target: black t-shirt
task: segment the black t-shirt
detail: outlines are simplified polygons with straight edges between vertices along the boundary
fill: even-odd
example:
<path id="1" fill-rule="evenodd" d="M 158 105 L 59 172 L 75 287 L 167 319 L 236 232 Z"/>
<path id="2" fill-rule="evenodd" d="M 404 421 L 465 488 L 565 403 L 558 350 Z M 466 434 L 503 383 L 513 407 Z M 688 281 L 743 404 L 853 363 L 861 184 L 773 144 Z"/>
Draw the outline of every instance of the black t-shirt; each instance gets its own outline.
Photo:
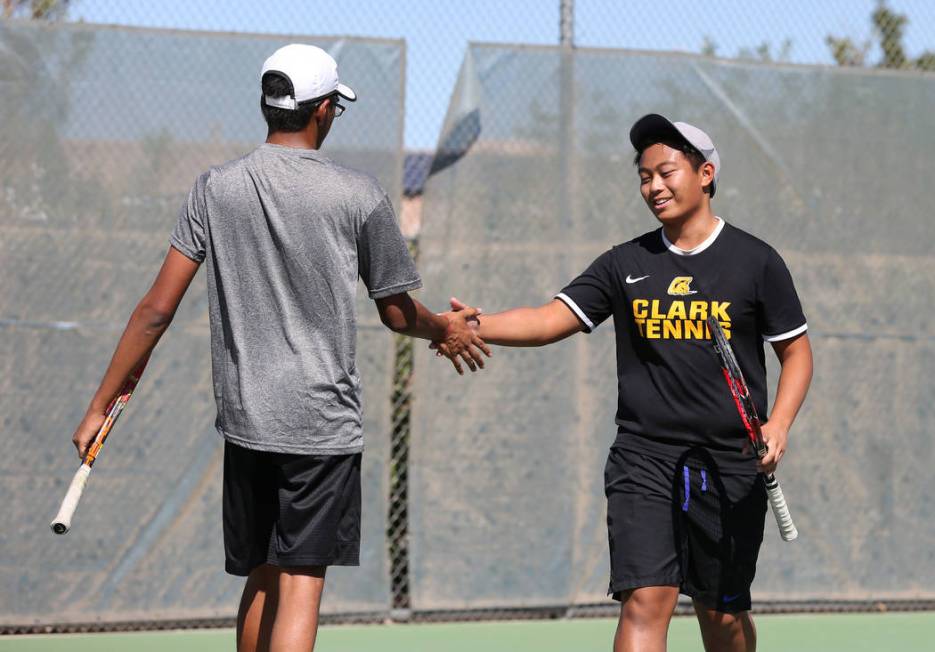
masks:
<path id="1" fill-rule="evenodd" d="M 605 252 L 557 296 L 578 316 L 588 333 L 613 314 L 616 332 L 618 391 L 616 422 L 620 428 L 615 446 L 675 459 L 689 446 L 700 445 L 709 449 L 724 470 L 748 471 L 754 467 L 755 457 L 722 372 L 705 323 L 709 313 L 715 314 L 727 333 L 762 420 L 768 414 L 764 343 L 788 339 L 807 330 L 806 320 L 789 271 L 778 253 L 765 242 L 721 220 L 707 241 L 687 253 L 668 243 L 661 228 Z"/>

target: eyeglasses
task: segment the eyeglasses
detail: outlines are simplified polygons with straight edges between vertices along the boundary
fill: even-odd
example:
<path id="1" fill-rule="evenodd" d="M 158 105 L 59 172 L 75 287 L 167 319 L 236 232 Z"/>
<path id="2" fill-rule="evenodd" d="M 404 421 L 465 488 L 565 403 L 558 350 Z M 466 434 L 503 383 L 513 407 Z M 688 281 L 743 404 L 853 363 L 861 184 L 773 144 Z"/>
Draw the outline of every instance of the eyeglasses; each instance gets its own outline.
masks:
<path id="1" fill-rule="evenodd" d="M 339 96 L 336 94 L 327 97 L 334 111 L 334 118 L 339 117 L 343 114 L 345 110 L 345 106 L 341 105 L 338 101 Z"/>
<path id="2" fill-rule="evenodd" d="M 344 112 L 346 107 L 337 102 L 338 95 L 336 94 L 325 98 L 315 101 L 314 106 L 314 110 L 317 110 L 322 104 L 326 100 L 330 101 L 330 105 L 334 108 L 334 117 L 340 117 Z"/>

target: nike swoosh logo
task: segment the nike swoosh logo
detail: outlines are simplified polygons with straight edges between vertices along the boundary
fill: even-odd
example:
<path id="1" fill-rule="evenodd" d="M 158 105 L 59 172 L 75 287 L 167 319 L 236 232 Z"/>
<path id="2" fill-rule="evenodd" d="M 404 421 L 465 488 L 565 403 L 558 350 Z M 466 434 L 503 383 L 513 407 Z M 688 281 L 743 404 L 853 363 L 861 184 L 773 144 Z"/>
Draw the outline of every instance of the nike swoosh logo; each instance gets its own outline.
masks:
<path id="1" fill-rule="evenodd" d="M 628 284 L 632 284 L 638 282 L 647 278 L 651 275 L 640 276 L 642 277 L 632 278 L 629 274 L 626 278 L 626 283 Z"/>
<path id="2" fill-rule="evenodd" d="M 733 601 L 740 597 L 742 595 L 740 594 L 739 593 L 731 596 L 726 595 L 722 596 L 722 600 L 724 603 L 728 603 Z"/>

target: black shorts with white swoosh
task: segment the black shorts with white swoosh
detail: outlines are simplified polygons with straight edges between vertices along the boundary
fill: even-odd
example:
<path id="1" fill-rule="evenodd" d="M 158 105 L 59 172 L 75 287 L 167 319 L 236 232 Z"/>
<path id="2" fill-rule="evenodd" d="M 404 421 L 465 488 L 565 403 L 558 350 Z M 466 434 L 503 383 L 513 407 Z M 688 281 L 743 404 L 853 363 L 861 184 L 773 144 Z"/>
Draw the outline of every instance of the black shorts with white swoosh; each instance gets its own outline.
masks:
<path id="1" fill-rule="evenodd" d="M 605 471 L 605 485 L 611 570 L 608 593 L 619 600 L 625 591 L 647 586 L 673 586 L 708 608 L 727 613 L 746 611 L 751 607 L 751 589 L 764 530 L 766 498 L 762 476 L 754 473 L 721 473 L 714 459 L 702 448 L 689 448 L 675 461 L 615 446 L 610 451 Z"/>

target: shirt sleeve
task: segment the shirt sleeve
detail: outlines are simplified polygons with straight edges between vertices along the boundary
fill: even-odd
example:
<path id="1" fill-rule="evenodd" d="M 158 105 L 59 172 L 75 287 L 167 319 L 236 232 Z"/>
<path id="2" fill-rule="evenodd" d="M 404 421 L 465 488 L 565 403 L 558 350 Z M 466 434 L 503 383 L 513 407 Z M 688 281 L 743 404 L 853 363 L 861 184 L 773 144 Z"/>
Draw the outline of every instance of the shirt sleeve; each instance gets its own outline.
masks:
<path id="1" fill-rule="evenodd" d="M 362 226 L 358 238 L 359 275 L 368 289 L 370 298 L 377 299 L 421 288 L 422 282 L 399 227 L 392 205 L 388 197 L 385 196 L 369 215 Z"/>
<path id="2" fill-rule="evenodd" d="M 780 256 L 775 250 L 771 249 L 763 271 L 757 293 L 757 314 L 763 339 L 768 342 L 776 342 L 791 338 L 807 331 L 807 322 L 789 270 Z"/>
<path id="3" fill-rule="evenodd" d="M 187 257 L 199 263 L 203 262 L 206 253 L 205 240 L 206 207 L 205 191 L 209 172 L 199 177 L 191 191 L 186 202 L 181 208 L 176 226 L 170 237 L 170 245 Z"/>
<path id="4" fill-rule="evenodd" d="M 568 285 L 555 297 L 565 303 L 574 313 L 582 323 L 587 333 L 591 332 L 613 313 L 613 301 L 614 291 L 612 263 L 612 249 L 600 256 L 580 275 Z"/>

